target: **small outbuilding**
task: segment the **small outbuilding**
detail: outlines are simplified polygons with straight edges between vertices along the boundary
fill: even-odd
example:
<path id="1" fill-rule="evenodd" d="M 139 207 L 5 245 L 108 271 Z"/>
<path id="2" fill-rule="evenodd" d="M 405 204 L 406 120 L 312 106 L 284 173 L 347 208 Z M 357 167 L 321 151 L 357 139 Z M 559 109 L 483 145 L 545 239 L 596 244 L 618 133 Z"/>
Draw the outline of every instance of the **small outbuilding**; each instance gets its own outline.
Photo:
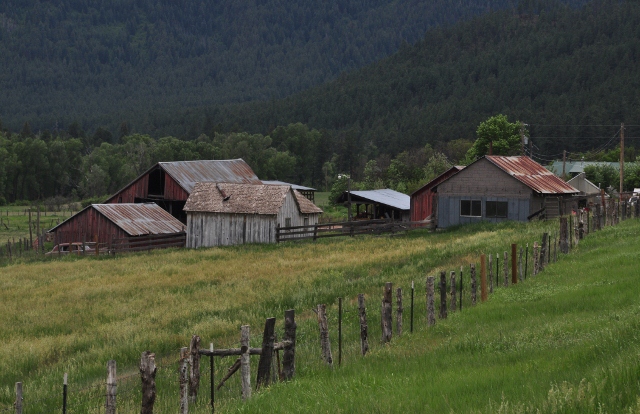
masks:
<path id="1" fill-rule="evenodd" d="M 572 202 L 579 191 L 530 158 L 523 156 L 488 156 L 481 158 L 437 185 L 437 227 L 444 228 L 455 225 L 484 221 L 498 222 L 507 220 L 526 221 L 536 216 L 555 217 L 565 213 L 568 204 Z"/>
<path id="2" fill-rule="evenodd" d="M 187 247 L 193 248 L 250 243 L 276 243 L 276 228 L 317 224 L 319 216 L 323 211 L 297 191 L 286 185 L 243 184 L 202 182 L 196 184 L 184 207 L 187 215 Z"/>
<path id="3" fill-rule="evenodd" d="M 184 225 L 170 214 L 155 203 L 126 203 L 122 204 L 92 204 L 48 231 L 53 234 L 56 244 L 74 242 L 90 242 L 109 243 L 113 240 L 140 236 L 177 234 L 184 231 Z"/>
<path id="4" fill-rule="evenodd" d="M 464 168 L 464 166 L 452 166 L 452 167 L 417 190 L 410 195 L 410 199 L 411 221 L 423 221 L 432 219 L 433 209 L 436 199 L 437 192 L 436 194 L 437 185 L 450 177 Z"/>
<path id="5" fill-rule="evenodd" d="M 390 219 L 402 221 L 410 221 L 410 196 L 391 189 L 379 189 L 377 190 L 353 191 L 346 191 L 338 197 L 338 202 L 349 203 L 357 205 L 354 214 L 355 219 Z"/>
<path id="6" fill-rule="evenodd" d="M 304 186 L 295 184 L 292 184 L 276 180 L 262 180 L 262 183 L 268 185 L 282 185 L 289 186 L 300 193 L 311 201 L 315 203 L 315 192 L 318 191 L 314 188 Z"/>

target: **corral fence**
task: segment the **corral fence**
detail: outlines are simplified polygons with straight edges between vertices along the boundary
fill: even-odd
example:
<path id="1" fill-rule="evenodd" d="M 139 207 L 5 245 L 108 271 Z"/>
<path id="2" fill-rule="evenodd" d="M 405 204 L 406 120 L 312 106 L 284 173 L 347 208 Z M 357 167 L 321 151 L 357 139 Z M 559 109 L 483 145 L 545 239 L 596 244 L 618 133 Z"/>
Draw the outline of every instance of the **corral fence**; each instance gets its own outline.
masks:
<path id="1" fill-rule="evenodd" d="M 214 349 L 212 342 L 208 349 L 200 347 L 200 337 L 193 334 L 189 347 L 180 348 L 179 357 L 164 366 L 155 365 L 155 354 L 150 351 L 142 352 L 138 373 L 120 377 L 116 376 L 116 361 L 107 361 L 107 382 L 79 389 L 76 393 L 93 399 L 104 408 L 107 414 L 116 413 L 116 402 L 119 397 L 130 398 L 131 393 L 143 394 L 138 407 L 141 413 L 152 413 L 156 396 L 156 375 L 169 375 L 179 397 L 179 413 L 186 414 L 192 405 L 207 404 L 215 411 L 216 393 L 236 372 L 240 372 L 241 386 L 237 392 L 246 400 L 251 397 L 252 392 L 273 382 L 291 380 L 296 374 L 296 333 L 295 310 L 285 311 L 283 340 L 277 343 L 274 318 L 267 318 L 262 335 L 262 346 L 258 348 L 249 347 L 250 331 L 248 324 L 241 326 L 239 348 Z M 422 322 L 428 329 L 455 312 L 484 303 L 496 290 L 527 282 L 527 278 L 536 277 L 549 265 L 557 261 L 560 255 L 568 253 L 590 234 L 629 218 L 640 217 L 640 207 L 622 207 L 616 201 L 577 211 L 570 215 L 559 218 L 557 231 L 543 233 L 539 239 L 521 246 L 510 244 L 502 254 L 481 254 L 476 261 L 463 263 L 458 270 L 440 271 L 438 275 L 421 276 L 424 291 L 419 301 L 423 306 Z M 381 338 L 373 343 L 390 344 L 394 336 L 401 336 L 414 331 L 414 315 L 416 287 L 412 280 L 407 303 L 404 289 L 387 282 L 382 287 L 382 303 L 375 297 L 373 318 L 365 306 L 365 294 L 358 294 L 357 298 L 337 298 L 337 315 L 330 315 L 325 304 L 318 304 L 312 310 L 317 315 L 318 333 L 319 357 L 327 367 L 334 367 L 334 360 L 330 338 L 330 327 L 337 328 L 337 365 L 343 364 L 343 318 L 345 314 L 357 325 L 360 353 L 363 358 L 370 351 L 369 320 L 379 317 Z M 13 407 L 0 407 L 0 412 L 22 414 L 23 407 L 33 407 L 39 402 L 23 392 L 23 383 L 18 381 L 15 385 L 15 402 Z M 62 413 L 74 412 L 65 373 L 57 404 L 62 401 Z M 216 379 L 214 357 L 238 356 L 236 360 L 228 367 L 225 374 Z M 252 355 L 259 356 L 255 386 L 252 382 L 250 359 Z M 208 396 L 198 398 L 202 378 L 208 370 Z M 137 377 L 139 385 L 119 390 L 118 384 Z M 201 357 L 209 357 L 209 369 L 202 368 Z M 404 326 L 406 317 L 407 305 L 409 314 L 408 329 Z M 344 302 L 352 305 L 354 309 L 345 309 Z"/>
<path id="2" fill-rule="evenodd" d="M 377 235 L 385 233 L 400 233 L 419 228 L 430 228 L 431 222 L 427 221 L 411 222 L 407 222 L 382 219 L 368 220 L 326 223 L 310 225 L 283 227 L 278 226 L 276 229 L 276 242 L 310 239 L 314 240 L 322 238 L 335 237 L 343 237 L 369 234 L 370 235 Z"/>
<path id="3" fill-rule="evenodd" d="M 180 232 L 180 233 L 149 235 L 131 237 L 116 239 L 112 239 L 109 250 L 112 254 L 118 254 L 130 252 L 135 252 L 174 247 L 185 247 L 186 243 L 186 232 Z"/>

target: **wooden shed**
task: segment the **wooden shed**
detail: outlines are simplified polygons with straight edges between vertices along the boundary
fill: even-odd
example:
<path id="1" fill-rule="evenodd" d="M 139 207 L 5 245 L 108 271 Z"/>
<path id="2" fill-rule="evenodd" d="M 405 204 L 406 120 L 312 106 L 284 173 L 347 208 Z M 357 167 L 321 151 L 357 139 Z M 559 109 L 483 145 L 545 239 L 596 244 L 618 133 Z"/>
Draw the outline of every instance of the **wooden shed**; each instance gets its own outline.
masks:
<path id="1" fill-rule="evenodd" d="M 233 159 L 231 160 L 199 160 L 191 161 L 159 162 L 115 194 L 108 198 L 104 203 L 134 203 L 153 202 L 159 205 L 177 219 L 186 224 L 186 214 L 183 210 L 186 201 L 193 190 L 196 182 L 222 182 L 252 184 L 261 184 L 261 182 L 247 163 L 241 159 Z"/>
<path id="2" fill-rule="evenodd" d="M 128 204 L 92 204 L 48 231 L 53 234 L 56 244 L 61 243 L 89 241 L 88 242 L 110 243 L 112 239 L 119 239 L 131 237 L 153 235 L 166 235 L 184 232 L 184 225 L 155 203 Z"/>
<path id="3" fill-rule="evenodd" d="M 464 166 L 454 166 L 452 167 L 417 190 L 410 195 L 410 201 L 411 221 L 423 221 L 431 219 L 433 213 L 433 209 L 436 197 L 436 193 L 437 185 L 464 168 Z"/>
<path id="4" fill-rule="evenodd" d="M 379 189 L 375 190 L 353 191 L 346 191 L 338 197 L 338 202 L 348 203 L 355 204 L 354 216 L 356 220 L 367 219 L 389 219 L 403 221 L 410 221 L 410 197 L 403 193 L 390 189 Z"/>
<path id="5" fill-rule="evenodd" d="M 289 186 L 256 184 L 243 184 L 202 182 L 197 184 L 186 202 L 185 209 L 187 216 L 187 247 L 195 248 L 250 243 L 276 243 L 276 226 L 285 227 L 317 224 L 321 209 L 315 206 L 311 201 Z"/>
<path id="6" fill-rule="evenodd" d="M 437 226 L 443 228 L 455 225 L 472 223 L 484 220 L 494 222 L 509 220 L 526 221 L 536 216 L 551 218 L 565 213 L 565 205 L 572 202 L 574 197 L 579 191 L 530 158 L 523 156 L 484 156 L 437 185 Z"/>

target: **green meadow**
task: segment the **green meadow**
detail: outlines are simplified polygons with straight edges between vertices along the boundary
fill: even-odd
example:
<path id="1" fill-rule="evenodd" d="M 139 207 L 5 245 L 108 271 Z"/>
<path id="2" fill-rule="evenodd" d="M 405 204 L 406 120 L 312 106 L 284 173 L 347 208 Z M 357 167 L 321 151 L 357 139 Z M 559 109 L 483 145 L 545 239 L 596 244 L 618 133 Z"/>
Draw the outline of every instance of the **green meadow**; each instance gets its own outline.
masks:
<path id="1" fill-rule="evenodd" d="M 187 346 L 193 333 L 202 337 L 202 347 L 239 347 L 240 325 L 251 325 L 251 346 L 259 347 L 265 318 L 276 316 L 278 336 L 282 335 L 284 310 L 295 308 L 297 325 L 296 379 L 260 390 L 243 403 L 237 373 L 216 393 L 216 412 L 383 413 L 393 412 L 474 413 L 640 413 L 640 295 L 638 263 L 640 220 L 630 220 L 591 235 L 537 276 L 531 275 L 531 249 L 527 280 L 515 286 L 497 288 L 487 301 L 472 308 L 469 295 L 469 263 L 479 263 L 479 255 L 508 252 L 512 243 L 531 246 L 546 231 L 556 234 L 557 222 L 481 224 L 434 233 L 419 230 L 401 236 L 361 237 L 275 245 L 256 245 L 194 250 L 169 250 L 112 257 L 66 257 L 26 263 L 15 262 L 0 267 L 0 413 L 12 408 L 15 381 L 23 382 L 25 414 L 61 411 L 63 373 L 69 374 L 69 413 L 103 413 L 107 360 L 116 359 L 118 366 L 118 412 L 140 411 L 140 384 L 137 369 L 141 351 L 155 351 L 158 365 L 156 413 L 176 413 L 179 407 L 178 368 L 179 348 Z M 432 327 L 426 327 L 425 278 L 442 270 L 459 272 L 463 266 L 464 307 Z M 404 333 L 385 346 L 380 344 L 380 304 L 385 281 L 404 289 Z M 327 304 L 335 367 L 329 368 L 321 361 L 318 328 L 313 308 L 320 303 Z M 366 293 L 370 353 L 360 357 L 357 293 Z M 189 410 L 195 413 L 209 412 L 209 359 L 202 359 L 203 375 L 198 403 Z M 344 299 L 342 365 L 338 366 L 338 297 Z M 215 359 L 215 378 L 220 379 L 236 358 Z M 415 281 L 414 332 L 409 333 L 410 286 Z M 257 357 L 252 357 L 252 382 L 257 371 Z"/>

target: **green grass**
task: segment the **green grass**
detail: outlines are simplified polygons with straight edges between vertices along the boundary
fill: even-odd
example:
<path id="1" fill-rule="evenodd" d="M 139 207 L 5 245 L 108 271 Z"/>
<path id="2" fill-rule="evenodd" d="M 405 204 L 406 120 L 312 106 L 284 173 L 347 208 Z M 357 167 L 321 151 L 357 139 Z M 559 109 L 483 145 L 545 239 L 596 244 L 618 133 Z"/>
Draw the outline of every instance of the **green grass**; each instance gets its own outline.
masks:
<path id="1" fill-rule="evenodd" d="M 464 265 L 465 288 L 469 286 L 469 263 L 478 261 L 479 254 L 509 251 L 511 243 L 532 244 L 545 231 L 556 231 L 556 223 L 473 225 L 435 234 L 419 231 L 396 237 L 370 237 L 306 243 L 155 252 L 119 257 L 63 257 L 46 263 L 12 264 L 0 270 L 0 410 L 11 405 L 15 381 L 24 382 L 26 412 L 59 411 L 62 373 L 70 373 L 70 412 L 102 412 L 106 361 L 115 358 L 118 364 L 119 412 L 139 411 L 139 380 L 136 373 L 140 352 L 150 349 L 159 355 L 157 412 L 176 412 L 178 403 L 177 362 L 179 348 L 188 345 L 191 334 L 200 334 L 204 348 L 212 341 L 217 348 L 238 347 L 240 325 L 251 325 L 253 346 L 259 346 L 265 317 L 277 316 L 277 331 L 281 336 L 283 311 L 296 308 L 298 328 L 297 373 L 295 381 L 276 385 L 257 393 L 246 403 L 241 403 L 239 377 L 233 377 L 217 396 L 217 412 L 309 412 L 635 412 L 640 380 L 638 319 L 637 255 L 640 224 L 634 220 L 589 236 L 572 253 L 521 285 L 498 289 L 486 303 L 471 308 L 467 289 L 462 311 L 428 329 L 425 325 L 424 280 L 442 270 L 458 270 Z M 380 345 L 379 315 L 382 287 L 387 280 L 405 289 L 405 334 L 385 346 Z M 337 297 L 344 297 L 343 365 L 330 370 L 320 361 L 317 325 L 311 308 L 320 303 L 327 303 L 334 358 L 337 362 Z M 364 358 L 360 357 L 356 294 L 366 293 L 371 352 Z M 409 288 L 412 280 L 416 282 L 415 333 L 409 334 Z M 204 370 L 200 404 L 192 412 L 207 412 L 208 369 Z M 220 378 L 236 358 L 216 359 L 216 378 Z M 252 358 L 254 378 L 258 358 Z"/>

